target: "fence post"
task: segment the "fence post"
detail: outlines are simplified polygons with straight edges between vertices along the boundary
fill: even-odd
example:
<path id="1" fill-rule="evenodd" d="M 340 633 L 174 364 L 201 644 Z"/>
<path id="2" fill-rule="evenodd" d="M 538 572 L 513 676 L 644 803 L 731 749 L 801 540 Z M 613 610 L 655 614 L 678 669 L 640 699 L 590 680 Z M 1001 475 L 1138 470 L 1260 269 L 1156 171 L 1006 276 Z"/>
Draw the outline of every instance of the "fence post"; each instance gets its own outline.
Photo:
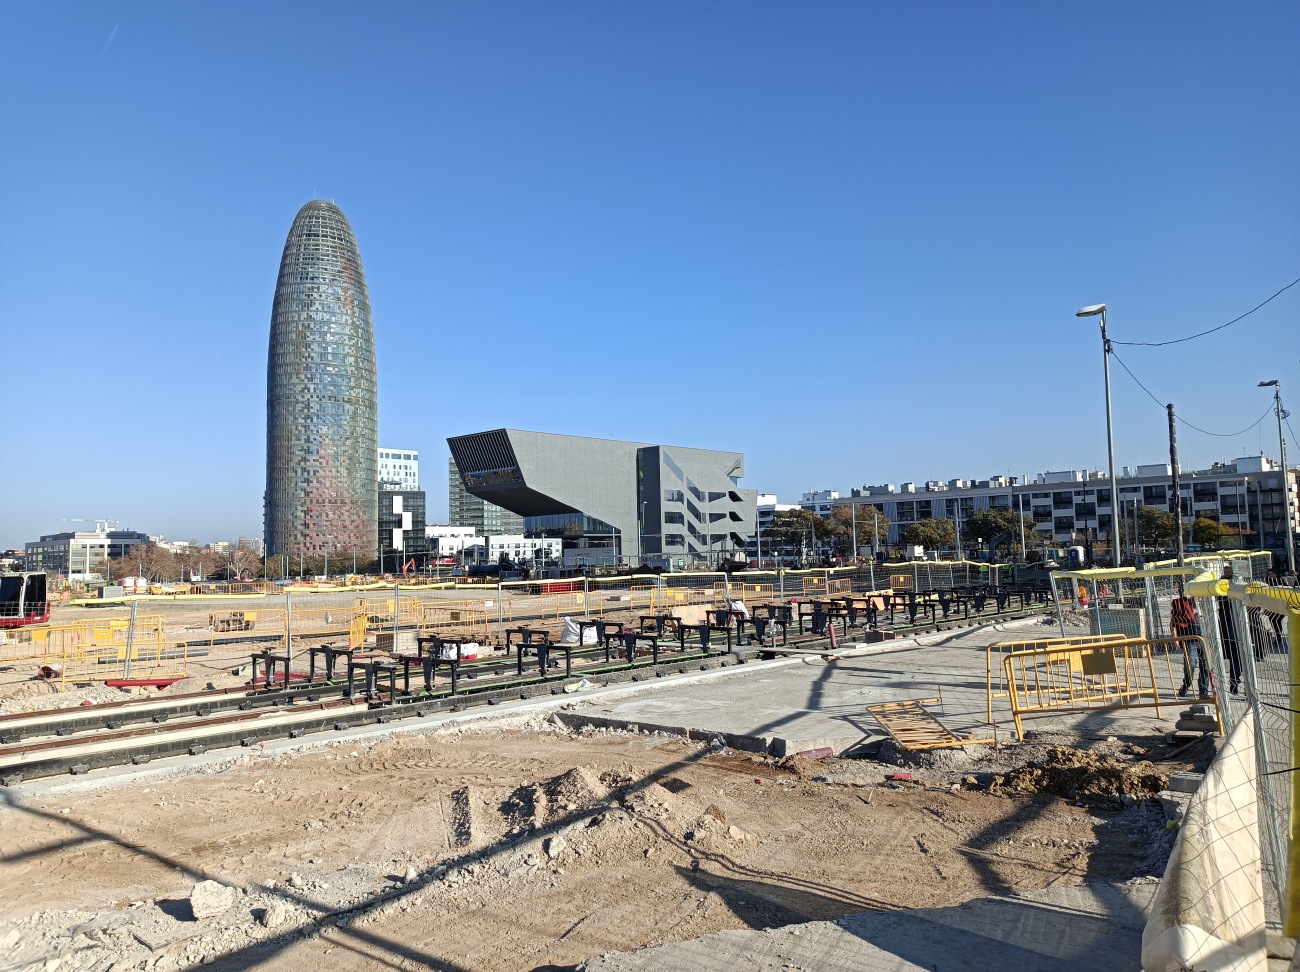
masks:
<path id="1" fill-rule="evenodd" d="M 1060 596 L 1057 587 L 1057 579 L 1055 573 L 1049 573 L 1049 581 L 1051 585 L 1053 598 L 1056 608 L 1060 633 L 1062 638 L 1066 637 Z"/>
<path id="2" fill-rule="evenodd" d="M 285 591 L 286 603 L 286 624 L 285 631 L 287 663 L 291 670 L 293 645 L 292 640 L 292 614 L 291 599 L 292 595 L 291 591 Z"/>
<path id="3" fill-rule="evenodd" d="M 133 597 L 131 604 L 131 609 L 127 635 L 126 657 L 123 675 L 124 679 L 130 679 L 133 657 L 134 642 L 138 601 Z"/>
<path id="4" fill-rule="evenodd" d="M 1146 596 L 1145 603 L 1148 625 L 1149 637 L 1153 638 L 1164 635 L 1162 619 L 1159 612 L 1153 580 L 1149 575 L 1144 580 Z M 1117 587 L 1122 590 L 1118 577 L 1115 582 Z"/>
<path id="5" fill-rule="evenodd" d="M 876 584 L 874 574 L 874 554 L 873 557 L 869 564 L 870 585 L 870 589 L 873 593 L 876 589 Z"/>
<path id="6" fill-rule="evenodd" d="M 589 586 L 588 577 L 584 567 L 583 584 L 583 590 L 584 596 L 583 600 L 584 606 L 584 620 L 590 620 Z"/>
<path id="7" fill-rule="evenodd" d="M 500 644 L 503 640 L 503 611 L 502 600 L 503 590 L 500 572 L 498 572 L 498 589 L 497 594 L 498 622 L 498 641 Z"/>
<path id="8" fill-rule="evenodd" d="M 784 579 L 784 567 L 778 566 L 779 599 L 781 604 L 785 604 Z"/>
<path id="9" fill-rule="evenodd" d="M 392 646 L 391 650 L 394 655 L 398 653 L 398 642 L 400 615 L 400 583 L 395 579 L 394 586 L 394 610 L 393 627 Z"/>
<path id="10" fill-rule="evenodd" d="M 1204 614 L 1209 616 L 1201 619 L 1202 636 L 1206 644 L 1207 660 L 1210 664 L 1213 677 L 1213 687 L 1225 738 L 1230 735 L 1236 724 L 1235 714 L 1232 709 L 1229 679 L 1225 667 L 1224 646 L 1221 641 L 1218 614 L 1218 598 L 1212 596 L 1198 599 L 1204 602 Z"/>

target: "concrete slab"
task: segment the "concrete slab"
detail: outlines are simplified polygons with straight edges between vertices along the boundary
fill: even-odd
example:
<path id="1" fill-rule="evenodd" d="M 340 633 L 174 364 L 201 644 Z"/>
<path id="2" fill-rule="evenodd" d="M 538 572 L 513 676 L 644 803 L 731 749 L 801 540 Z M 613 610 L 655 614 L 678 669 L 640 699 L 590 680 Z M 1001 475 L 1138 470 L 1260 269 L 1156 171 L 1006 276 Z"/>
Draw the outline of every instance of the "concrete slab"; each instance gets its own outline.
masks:
<path id="1" fill-rule="evenodd" d="M 977 898 L 953 908 L 859 913 L 834 922 L 812 922 L 775 929 L 721 932 L 686 941 L 623 953 L 607 953 L 578 965 L 579 972 L 739 972 L 763 969 L 812 970 L 819 972 L 1077 972 L 1123 972 L 1140 969 L 1141 934 L 1158 882 L 1140 880 L 1125 884 L 1094 884 L 1050 889 L 1012 897 Z"/>
<path id="2" fill-rule="evenodd" d="M 848 648 L 830 662 L 817 655 L 799 656 L 778 669 L 743 666 L 720 678 L 692 684 L 650 685 L 631 695 L 585 698 L 565 721 L 575 725 L 581 715 L 605 720 L 604 725 L 690 730 L 698 739 L 720 734 L 734 749 L 763 750 L 778 756 L 825 747 L 838 754 L 868 747 L 886 736 L 866 707 L 874 703 L 939 697 L 942 702 L 927 707 L 951 730 L 979 737 L 993 736 L 987 714 L 986 645 L 995 641 L 1032 636 L 1043 624 L 1032 620 Z M 1027 728 L 1086 727 L 1100 735 L 1118 731 L 1137 718 L 1149 732 L 1162 732 L 1167 720 L 1153 720 L 1151 710 L 1108 711 L 1027 718 Z M 1001 739 L 1014 737 L 1006 702 L 995 706 L 994 717 Z"/>

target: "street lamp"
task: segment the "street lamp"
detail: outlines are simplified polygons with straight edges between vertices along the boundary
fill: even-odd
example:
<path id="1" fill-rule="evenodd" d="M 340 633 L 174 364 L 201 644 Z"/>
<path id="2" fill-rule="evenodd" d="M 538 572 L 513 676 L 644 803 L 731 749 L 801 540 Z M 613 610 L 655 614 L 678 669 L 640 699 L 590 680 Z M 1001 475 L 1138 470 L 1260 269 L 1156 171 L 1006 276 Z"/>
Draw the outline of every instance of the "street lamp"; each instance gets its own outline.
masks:
<path id="1" fill-rule="evenodd" d="M 1109 536 L 1111 552 L 1112 566 L 1119 567 L 1119 562 L 1115 539 L 1116 513 L 1118 505 L 1118 493 L 1114 468 L 1113 429 L 1110 384 L 1109 361 L 1111 347 L 1106 328 L 1106 316 L 1107 306 L 1103 303 L 1082 307 L 1076 313 L 1076 317 L 1085 317 L 1100 316 L 1100 326 L 1103 345 L 1103 353 L 1109 473 L 1111 500 L 1112 521 Z"/>
<path id="2" fill-rule="evenodd" d="M 1286 445 L 1282 430 L 1282 423 L 1285 416 L 1280 397 L 1280 382 L 1276 380 L 1258 382 L 1258 387 L 1273 387 L 1275 395 L 1275 412 L 1277 416 L 1281 463 L 1283 475 L 1282 480 L 1287 528 L 1287 549 L 1289 570 L 1294 575 L 1296 569 L 1290 495 L 1290 485 L 1286 454 Z"/>

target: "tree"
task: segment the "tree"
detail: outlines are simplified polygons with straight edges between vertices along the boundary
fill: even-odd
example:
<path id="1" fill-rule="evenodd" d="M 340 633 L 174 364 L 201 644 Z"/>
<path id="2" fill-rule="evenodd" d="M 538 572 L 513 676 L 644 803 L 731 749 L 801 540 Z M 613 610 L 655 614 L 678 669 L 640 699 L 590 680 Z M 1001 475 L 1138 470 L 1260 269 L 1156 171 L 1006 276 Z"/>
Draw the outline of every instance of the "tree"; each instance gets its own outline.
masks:
<path id="1" fill-rule="evenodd" d="M 1001 534 L 1008 532 L 1012 534 L 1011 546 L 1014 550 L 1019 548 L 1022 525 L 1026 541 L 1035 534 L 1036 524 L 1032 517 L 1017 512 L 1009 509 L 980 509 L 963 517 L 963 539 L 971 543 L 987 543 Z"/>
<path id="2" fill-rule="evenodd" d="M 931 518 L 921 520 L 907 527 L 903 535 L 905 541 L 910 544 L 919 545 L 929 549 L 937 549 L 953 545 L 955 541 L 955 532 L 952 520 Z"/>
<path id="3" fill-rule="evenodd" d="M 1138 538 L 1140 542 L 1148 542 L 1162 544 L 1172 542 L 1175 534 L 1173 513 L 1167 510 L 1148 506 L 1139 506 L 1137 510 L 1138 524 Z"/>
<path id="4" fill-rule="evenodd" d="M 250 545 L 244 543 L 226 551 L 223 565 L 232 580 L 249 579 L 257 576 L 262 566 L 262 561 Z"/>
<path id="5" fill-rule="evenodd" d="M 869 504 L 857 504 L 856 517 L 856 544 L 851 536 L 854 527 L 855 515 L 851 506 L 838 506 L 833 508 L 829 523 L 837 540 L 836 549 L 852 556 L 865 545 L 869 544 L 879 549 L 887 543 L 889 519 Z"/>
<path id="6" fill-rule="evenodd" d="M 1199 517 L 1194 520 L 1191 529 L 1193 542 L 1205 546 L 1218 546 L 1221 537 L 1236 535 L 1236 531 L 1229 527 L 1225 527 L 1216 520 L 1206 517 Z"/>
<path id="7" fill-rule="evenodd" d="M 779 511 L 775 514 L 768 532 L 772 536 L 789 545 L 797 545 L 811 539 L 825 540 L 831 536 L 834 531 L 832 525 L 812 511 L 801 509 Z"/>
<path id="8" fill-rule="evenodd" d="M 130 548 L 123 557 L 110 561 L 110 575 L 113 580 L 134 576 L 141 576 L 150 581 L 162 581 L 171 579 L 176 572 L 175 559 L 170 552 L 151 544 L 140 543 Z"/>

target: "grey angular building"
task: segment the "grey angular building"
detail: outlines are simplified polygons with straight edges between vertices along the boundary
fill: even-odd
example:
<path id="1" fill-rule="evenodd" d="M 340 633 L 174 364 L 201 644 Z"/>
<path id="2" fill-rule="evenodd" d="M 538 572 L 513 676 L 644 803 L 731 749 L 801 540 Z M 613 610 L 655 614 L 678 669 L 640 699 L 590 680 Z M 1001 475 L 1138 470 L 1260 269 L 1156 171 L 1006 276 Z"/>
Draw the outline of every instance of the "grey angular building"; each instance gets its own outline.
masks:
<path id="1" fill-rule="evenodd" d="M 748 538 L 755 533 L 757 491 L 738 486 L 744 471 L 744 456 L 739 453 L 503 429 L 447 439 L 464 491 L 522 516 L 526 536 L 562 538 L 566 566 L 619 565 L 681 565 L 743 557 Z"/>
<path id="2" fill-rule="evenodd" d="M 315 199 L 302 207 L 291 226 L 283 251 L 272 308 L 268 361 L 266 490 L 264 500 L 265 555 L 350 551 L 374 552 L 377 535 L 377 387 L 373 329 L 365 277 L 355 237 L 345 215 L 331 202 Z"/>

